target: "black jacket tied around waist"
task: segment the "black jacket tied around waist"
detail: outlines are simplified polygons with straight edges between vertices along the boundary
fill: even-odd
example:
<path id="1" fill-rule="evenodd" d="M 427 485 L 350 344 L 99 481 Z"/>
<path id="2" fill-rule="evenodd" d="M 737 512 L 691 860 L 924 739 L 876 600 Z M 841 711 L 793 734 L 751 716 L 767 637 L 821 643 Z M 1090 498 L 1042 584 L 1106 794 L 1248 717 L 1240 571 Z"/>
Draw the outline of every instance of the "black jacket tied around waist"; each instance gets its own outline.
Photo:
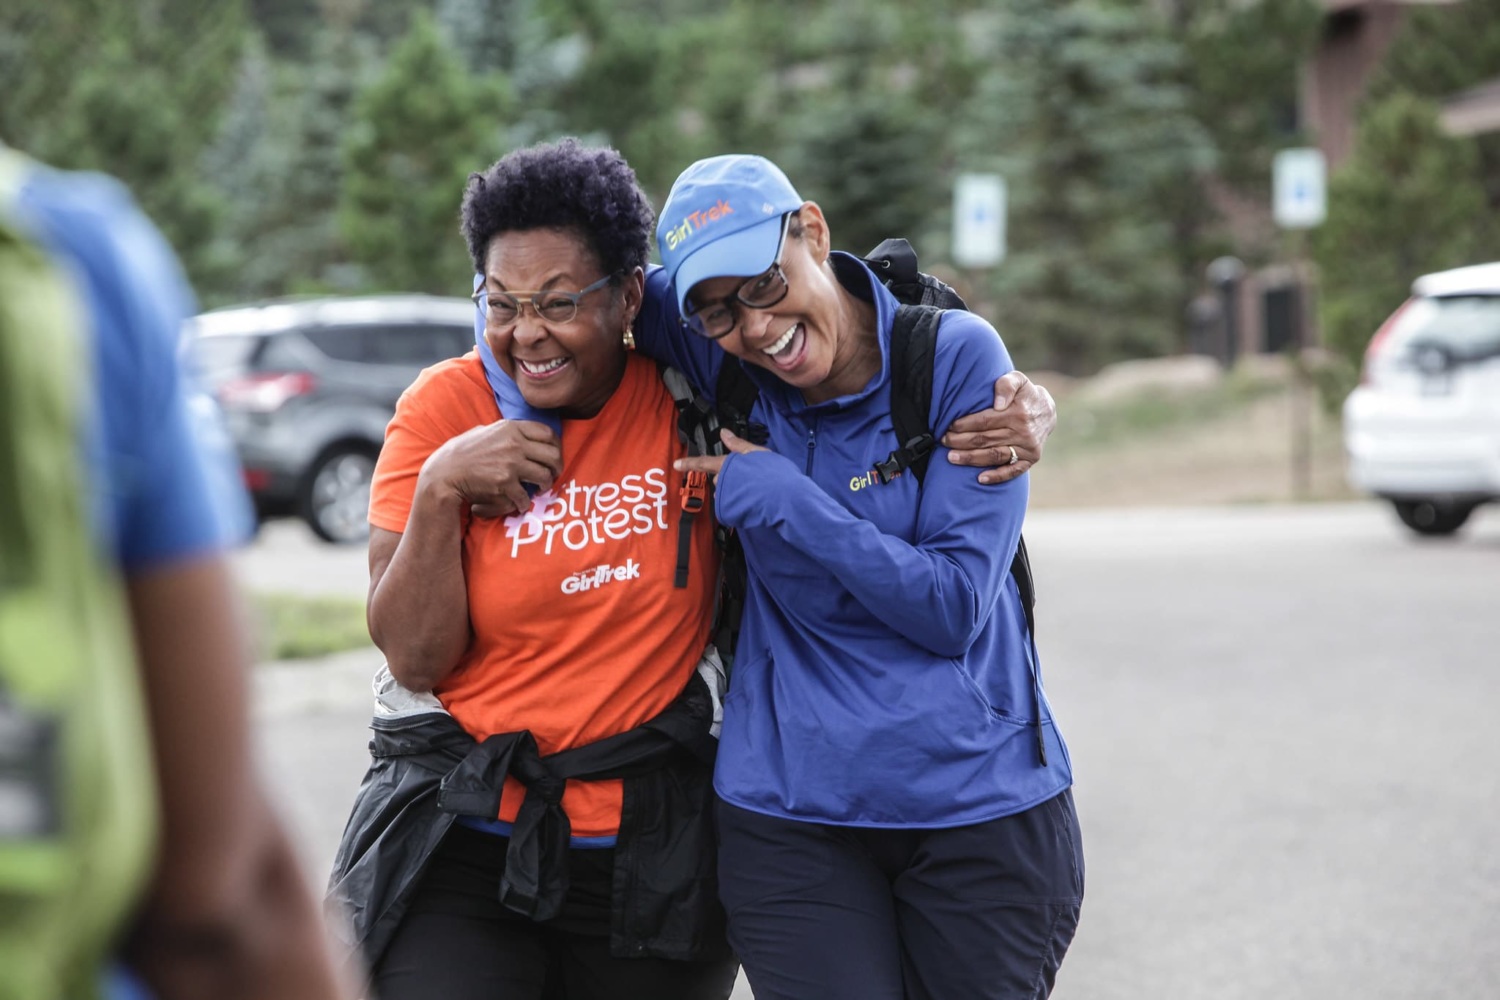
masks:
<path id="1" fill-rule="evenodd" d="M 430 857 L 458 815 L 495 819 L 506 775 L 525 784 L 528 792 L 508 838 L 496 837 L 496 850 L 505 845 L 506 861 L 499 899 L 505 906 L 540 922 L 557 914 L 568 888 L 567 860 L 572 827 L 560 804 L 566 780 L 623 779 L 623 806 L 615 850 L 610 951 L 617 955 L 710 961 L 728 956 L 723 913 L 718 901 L 712 821 L 713 703 L 705 682 L 695 673 L 685 689 L 661 714 L 626 733 L 544 757 L 529 732 L 498 734 L 477 743 L 449 714 L 438 712 L 372 720 L 371 764 L 360 787 L 334 863 L 327 899 L 336 923 L 347 923 L 350 948 L 358 948 L 366 968 L 373 968 L 388 945 Z"/>

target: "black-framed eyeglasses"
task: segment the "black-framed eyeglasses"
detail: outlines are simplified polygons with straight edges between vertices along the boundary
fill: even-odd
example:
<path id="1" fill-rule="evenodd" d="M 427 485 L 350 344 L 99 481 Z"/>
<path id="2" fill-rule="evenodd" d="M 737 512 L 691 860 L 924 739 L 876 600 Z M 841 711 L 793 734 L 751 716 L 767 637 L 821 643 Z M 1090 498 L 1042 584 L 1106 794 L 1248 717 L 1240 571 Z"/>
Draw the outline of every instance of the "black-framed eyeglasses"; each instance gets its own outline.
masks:
<path id="1" fill-rule="evenodd" d="M 538 317 L 545 322 L 565 324 L 576 318 L 580 301 L 586 296 L 608 285 L 620 272 L 614 272 L 576 292 L 554 290 L 530 292 L 490 291 L 481 290 L 470 296 L 485 317 L 487 326 L 493 328 L 507 328 L 518 321 L 525 303 L 529 303 Z"/>
<path id="2" fill-rule="evenodd" d="M 756 309 L 770 308 L 783 300 L 789 292 L 788 282 L 780 264 L 793 212 L 785 215 L 775 258 L 766 271 L 745 280 L 733 294 L 698 305 L 691 298 L 685 303 L 682 323 L 692 332 L 709 339 L 720 339 L 732 332 L 738 323 L 740 305 Z"/>

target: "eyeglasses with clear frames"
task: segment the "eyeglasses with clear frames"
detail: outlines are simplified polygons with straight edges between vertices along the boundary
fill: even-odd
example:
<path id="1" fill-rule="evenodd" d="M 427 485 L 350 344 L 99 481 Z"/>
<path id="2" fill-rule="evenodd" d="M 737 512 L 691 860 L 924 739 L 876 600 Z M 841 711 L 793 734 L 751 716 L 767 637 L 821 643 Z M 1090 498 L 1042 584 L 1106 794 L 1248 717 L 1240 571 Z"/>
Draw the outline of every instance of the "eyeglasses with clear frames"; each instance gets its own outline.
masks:
<path id="1" fill-rule="evenodd" d="M 785 298 L 789 290 L 788 282 L 780 264 L 792 216 L 798 213 L 792 212 L 783 216 L 783 226 L 775 257 L 766 271 L 745 280 L 733 294 L 698 305 L 690 299 L 685 303 L 685 313 L 680 322 L 693 332 L 708 339 L 721 339 L 733 331 L 738 323 L 740 305 L 756 309 L 765 309 L 776 305 Z"/>
<path id="2" fill-rule="evenodd" d="M 586 296 L 608 285 L 620 272 L 616 272 L 606 276 L 576 292 L 554 290 L 530 292 L 499 292 L 480 290 L 470 296 L 485 317 L 487 328 L 503 329 L 514 325 L 520 317 L 525 303 L 529 303 L 537 316 L 547 323 L 566 324 L 576 318 L 580 301 Z"/>

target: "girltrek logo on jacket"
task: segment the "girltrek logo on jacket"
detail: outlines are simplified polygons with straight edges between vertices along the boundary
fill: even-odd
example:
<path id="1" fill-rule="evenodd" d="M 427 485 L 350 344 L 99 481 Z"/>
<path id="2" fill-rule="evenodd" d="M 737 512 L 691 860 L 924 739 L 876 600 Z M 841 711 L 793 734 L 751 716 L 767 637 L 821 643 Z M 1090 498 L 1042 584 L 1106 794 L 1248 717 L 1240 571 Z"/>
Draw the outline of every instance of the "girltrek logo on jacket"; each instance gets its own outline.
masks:
<path id="1" fill-rule="evenodd" d="M 667 481 L 665 469 L 649 468 L 645 473 L 625 475 L 619 481 L 580 486 L 575 480 L 536 495 L 529 510 L 504 519 L 506 537 L 511 538 L 511 557 L 520 556 L 523 546 L 541 544 L 543 555 L 551 555 L 555 551 L 580 552 L 589 548 L 668 528 L 667 505 Z"/>

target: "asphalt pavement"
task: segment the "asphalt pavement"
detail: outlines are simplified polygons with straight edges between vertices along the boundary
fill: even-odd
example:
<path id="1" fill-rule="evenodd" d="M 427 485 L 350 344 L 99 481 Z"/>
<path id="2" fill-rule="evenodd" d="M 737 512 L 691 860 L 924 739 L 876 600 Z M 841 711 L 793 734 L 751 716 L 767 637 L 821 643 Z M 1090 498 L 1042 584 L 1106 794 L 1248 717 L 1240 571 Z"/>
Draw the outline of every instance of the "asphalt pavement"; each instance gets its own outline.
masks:
<path id="1" fill-rule="evenodd" d="M 1053 995 L 1060 1000 L 1306 1000 L 1500 996 L 1500 604 L 1500 508 L 1482 510 L 1458 538 L 1432 541 L 1409 536 L 1384 506 L 1369 504 L 1036 512 L 1025 527 L 1037 580 L 1038 637 L 1046 682 L 1074 762 L 1087 861 L 1087 894 L 1081 926 Z M 315 662 L 262 665 L 256 677 L 258 727 L 265 764 L 318 880 L 325 874 L 365 762 L 368 684 L 379 654 L 365 649 Z M 363 594 L 364 553 L 322 546 L 296 524 L 272 525 L 240 559 L 241 579 L 258 589 Z"/>

